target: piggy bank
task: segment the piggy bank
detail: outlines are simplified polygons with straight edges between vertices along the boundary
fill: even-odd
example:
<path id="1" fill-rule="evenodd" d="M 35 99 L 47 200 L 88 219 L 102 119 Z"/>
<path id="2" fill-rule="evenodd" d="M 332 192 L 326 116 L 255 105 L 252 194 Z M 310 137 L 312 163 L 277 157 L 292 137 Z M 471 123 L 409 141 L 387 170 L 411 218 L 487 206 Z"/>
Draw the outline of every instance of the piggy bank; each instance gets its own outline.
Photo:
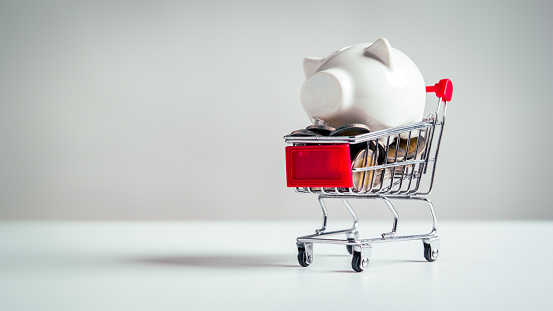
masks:
<path id="1" fill-rule="evenodd" d="M 309 57 L 304 59 L 303 67 L 306 78 L 301 90 L 301 102 L 304 109 L 312 121 L 321 120 L 333 127 L 339 127 L 348 124 L 359 123 L 367 125 L 371 131 L 375 131 L 421 121 L 424 111 L 426 97 L 425 84 L 422 76 L 418 68 L 410 58 L 399 50 L 392 48 L 386 39 L 382 38 L 373 43 L 353 45 L 342 49 L 324 58 L 317 58 Z"/>

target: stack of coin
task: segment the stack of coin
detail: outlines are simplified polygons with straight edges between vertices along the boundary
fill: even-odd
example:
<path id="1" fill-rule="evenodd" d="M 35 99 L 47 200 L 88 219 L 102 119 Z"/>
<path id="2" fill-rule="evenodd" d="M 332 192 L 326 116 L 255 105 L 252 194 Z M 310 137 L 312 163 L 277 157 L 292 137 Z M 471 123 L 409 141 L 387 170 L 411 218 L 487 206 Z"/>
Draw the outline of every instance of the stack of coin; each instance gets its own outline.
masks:
<path id="1" fill-rule="evenodd" d="M 361 192 L 366 192 L 376 187 L 379 187 L 383 181 L 391 178 L 392 169 L 377 169 L 375 170 L 371 170 L 355 172 L 352 175 L 353 186 L 354 190 Z M 363 149 L 356 155 L 354 160 L 352 164 L 352 169 L 364 168 L 374 166 L 377 159 L 372 149 Z"/>
<path id="2" fill-rule="evenodd" d="M 404 160 L 406 155 L 406 151 L 400 147 L 399 148 L 399 144 L 398 145 L 397 141 L 388 146 L 387 157 L 387 163 L 392 163 Z"/>
<path id="3" fill-rule="evenodd" d="M 405 160 L 406 159 L 414 159 L 418 156 L 424 151 L 426 144 L 424 137 L 419 136 L 409 139 L 400 139 L 399 141 L 395 141 L 388 147 L 387 160 L 388 163 L 392 163 Z"/>
<path id="4" fill-rule="evenodd" d="M 397 166 L 394 168 L 394 172 L 395 176 L 397 176 L 401 178 L 402 176 L 406 171 L 406 166 L 404 165 L 400 165 L 402 166 Z"/>
<path id="5" fill-rule="evenodd" d="M 372 186 L 374 172 L 372 169 L 367 171 L 357 172 L 353 172 L 352 176 L 353 186 L 354 190 L 364 192 L 371 188 Z M 374 165 L 374 152 L 371 150 L 363 149 L 356 155 L 355 159 L 352 164 L 352 169 L 370 167 Z"/>
<path id="6" fill-rule="evenodd" d="M 402 148 L 407 151 L 407 159 L 413 159 L 420 155 L 424 151 L 426 144 L 424 137 L 420 136 L 416 137 L 414 137 L 409 140 L 403 138 L 400 142 L 400 148 Z"/>
<path id="7" fill-rule="evenodd" d="M 409 139 L 402 139 L 394 141 L 388 148 L 387 163 L 391 163 L 400 162 L 404 160 L 408 160 L 415 159 L 424 152 L 426 146 L 426 142 L 423 136 L 420 136 Z M 400 177 L 400 178 L 409 172 L 410 168 L 413 171 L 415 164 L 408 165 L 396 166 L 394 170 L 394 175 Z"/>

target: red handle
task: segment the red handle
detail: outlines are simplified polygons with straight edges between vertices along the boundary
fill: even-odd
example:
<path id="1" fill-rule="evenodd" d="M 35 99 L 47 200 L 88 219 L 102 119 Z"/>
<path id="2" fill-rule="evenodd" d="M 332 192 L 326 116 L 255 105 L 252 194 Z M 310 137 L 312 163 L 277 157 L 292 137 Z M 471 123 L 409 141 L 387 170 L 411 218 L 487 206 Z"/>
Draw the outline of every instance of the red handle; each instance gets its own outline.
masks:
<path id="1" fill-rule="evenodd" d="M 433 86 L 426 86 L 426 91 L 427 93 L 431 92 L 435 93 L 437 97 L 442 98 L 443 101 L 447 102 L 451 100 L 452 96 L 453 89 L 452 82 L 448 79 L 442 79 L 437 83 Z"/>

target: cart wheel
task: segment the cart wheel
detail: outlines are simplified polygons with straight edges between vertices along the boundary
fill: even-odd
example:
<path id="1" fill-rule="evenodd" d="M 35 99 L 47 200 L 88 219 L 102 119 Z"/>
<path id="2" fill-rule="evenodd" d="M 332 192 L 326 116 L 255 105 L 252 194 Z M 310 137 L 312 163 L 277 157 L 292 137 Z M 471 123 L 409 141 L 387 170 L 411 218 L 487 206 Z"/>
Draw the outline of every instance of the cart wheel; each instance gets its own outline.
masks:
<path id="1" fill-rule="evenodd" d="M 430 244 L 424 243 L 423 241 L 424 249 L 424 255 L 425 259 L 429 262 L 434 262 L 438 257 L 439 251 L 437 248 L 433 249 Z"/>
<path id="2" fill-rule="evenodd" d="M 361 252 L 355 251 L 353 253 L 352 263 L 352 267 L 354 271 L 359 272 L 363 272 L 368 265 L 369 261 L 369 259 L 367 258 L 363 259 L 361 255 Z"/>
<path id="3" fill-rule="evenodd" d="M 298 256 L 297 256 L 299 264 L 304 267 L 306 267 L 310 265 L 313 261 L 313 256 L 307 252 L 306 251 L 305 247 L 301 246 L 298 246 Z"/>
<path id="4" fill-rule="evenodd" d="M 353 246 L 351 245 L 346 245 L 347 250 L 349 254 L 353 254 Z M 352 242 L 356 240 L 352 238 L 348 238 L 348 240 L 347 238 L 348 242 Z"/>
<path id="5" fill-rule="evenodd" d="M 346 245 L 347 250 L 349 254 L 353 254 L 353 246 L 349 245 Z"/>

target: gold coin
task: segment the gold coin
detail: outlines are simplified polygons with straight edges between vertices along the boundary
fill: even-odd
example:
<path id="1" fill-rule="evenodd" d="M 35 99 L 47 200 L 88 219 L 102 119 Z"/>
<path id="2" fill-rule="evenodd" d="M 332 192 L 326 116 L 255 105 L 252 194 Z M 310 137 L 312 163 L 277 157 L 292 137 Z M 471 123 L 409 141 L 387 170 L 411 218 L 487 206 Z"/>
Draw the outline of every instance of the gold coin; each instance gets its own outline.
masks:
<path id="1" fill-rule="evenodd" d="M 353 172 L 352 176 L 353 186 L 354 190 L 359 191 L 366 191 L 371 188 L 371 184 L 373 179 L 374 172 L 372 169 L 367 171 Z M 366 149 L 364 149 L 358 152 L 352 165 L 352 169 L 362 168 L 367 167 L 372 167 L 374 162 L 373 160 L 374 152 L 368 148 L 368 154 Z"/>
<path id="2" fill-rule="evenodd" d="M 366 192 L 376 187 L 379 187 L 383 181 L 391 178 L 392 169 L 378 169 L 376 170 L 369 170 L 365 171 L 353 172 L 352 177 L 354 190 L 361 192 Z M 352 169 L 364 168 L 374 166 L 375 160 L 374 152 L 370 149 L 362 149 L 356 156 L 354 161 L 352 165 Z"/>
<path id="3" fill-rule="evenodd" d="M 405 158 L 410 159 L 416 158 L 418 156 L 424 151 L 426 145 L 424 137 L 419 136 L 408 139 L 400 139 L 399 144 L 398 145 L 397 141 L 391 144 L 388 149 L 388 163 L 391 163 L 404 160 Z M 397 148 L 397 158 L 395 158 L 396 150 Z"/>
<path id="4" fill-rule="evenodd" d="M 424 150 L 426 145 L 425 140 L 422 136 L 417 136 L 419 137 L 414 137 L 409 140 L 409 141 L 406 139 L 402 139 L 402 143 L 401 141 L 400 144 L 404 150 L 408 150 L 407 155 L 407 159 L 415 158 L 421 154 Z"/>
<path id="5" fill-rule="evenodd" d="M 396 149 L 396 143 L 392 143 L 388 148 L 387 157 L 387 163 L 393 163 L 395 162 L 404 160 L 406 154 L 405 150 L 400 147 Z"/>

